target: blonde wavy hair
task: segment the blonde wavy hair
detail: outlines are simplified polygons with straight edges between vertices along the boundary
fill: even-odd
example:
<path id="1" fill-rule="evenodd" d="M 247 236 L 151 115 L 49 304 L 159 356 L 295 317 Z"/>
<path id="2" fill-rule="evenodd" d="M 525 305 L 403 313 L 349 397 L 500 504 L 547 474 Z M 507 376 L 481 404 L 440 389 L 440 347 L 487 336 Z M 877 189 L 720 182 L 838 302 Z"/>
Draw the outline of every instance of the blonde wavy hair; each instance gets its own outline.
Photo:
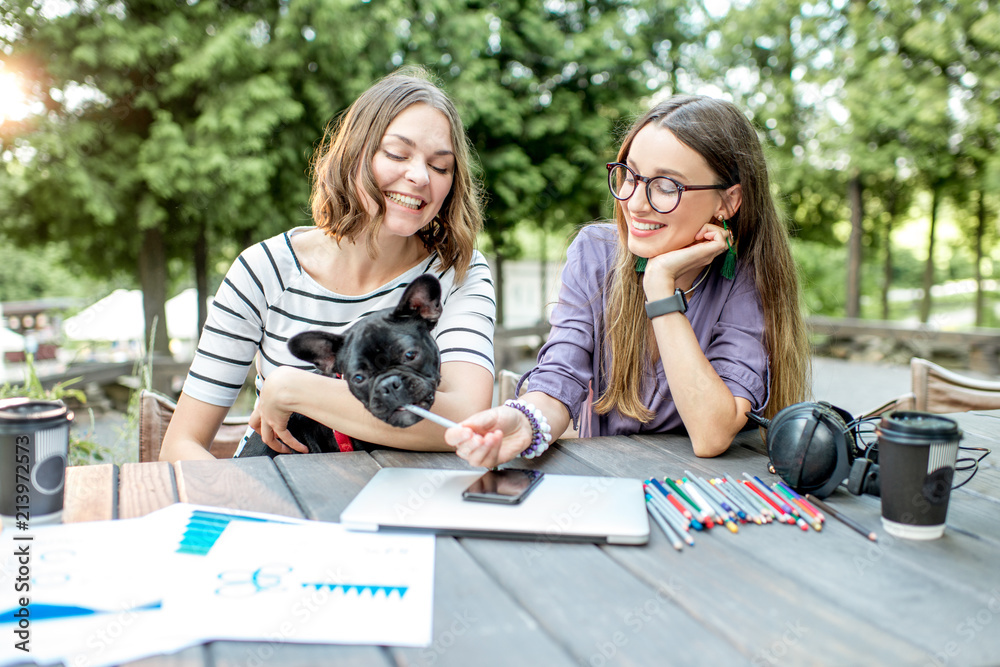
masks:
<path id="1" fill-rule="evenodd" d="M 414 104 L 422 103 L 442 113 L 449 120 L 455 163 L 452 187 L 435 220 L 417 234 L 428 251 L 438 253 L 443 271 L 454 267 L 459 282 L 463 279 L 474 252 L 476 238 L 483 225 L 481 188 L 474 174 L 473 153 L 457 110 L 446 94 L 430 80 L 427 72 L 420 68 L 405 68 L 383 78 L 370 87 L 343 113 L 330 123 L 311 163 L 312 190 L 311 206 L 314 223 L 338 241 L 345 239 L 352 242 L 364 237 L 369 256 L 377 259 L 376 239 L 385 215 L 386 205 L 372 169 L 373 160 L 388 126 L 401 113 Z M 375 216 L 367 214 L 362 194 L 356 184 L 378 205 Z"/>
<path id="2" fill-rule="evenodd" d="M 625 162 L 637 133 L 649 124 L 668 130 L 679 140 L 703 157 L 717 176 L 717 184 L 741 184 L 742 202 L 739 209 L 727 223 L 732 231 L 742 269 L 752 269 L 765 320 L 765 342 L 770 358 L 770 397 L 764 416 L 771 417 L 783 407 L 806 399 L 810 392 L 810 348 L 801 309 L 798 277 L 789 247 L 788 232 L 773 200 L 767 165 L 757 133 L 743 113 L 730 102 L 702 96 L 675 96 L 655 106 L 631 126 L 624 138 L 616 161 Z M 651 381 L 651 359 L 657 352 L 644 309 L 645 297 L 632 253 L 627 246 L 627 225 L 621 206 L 614 206 L 619 239 L 615 265 L 610 274 L 605 312 L 606 341 L 610 351 L 610 368 L 605 370 L 608 386 L 593 407 L 602 415 L 614 410 L 645 423 L 654 417 L 641 399 L 642 385 Z"/>

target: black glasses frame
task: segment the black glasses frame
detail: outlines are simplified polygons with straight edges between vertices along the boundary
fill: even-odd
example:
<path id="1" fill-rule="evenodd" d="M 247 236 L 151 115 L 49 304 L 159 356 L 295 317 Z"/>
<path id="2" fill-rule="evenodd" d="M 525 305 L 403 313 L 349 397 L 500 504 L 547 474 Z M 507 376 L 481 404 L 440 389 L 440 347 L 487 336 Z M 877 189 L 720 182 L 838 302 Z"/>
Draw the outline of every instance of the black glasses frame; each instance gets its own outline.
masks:
<path id="1" fill-rule="evenodd" d="M 637 188 L 638 182 L 634 183 L 632 191 L 626 196 L 619 196 L 620 185 L 613 182 L 613 173 L 615 168 L 622 167 L 632 174 L 636 181 L 641 181 L 645 183 L 647 200 L 654 211 L 663 214 L 667 214 L 675 210 L 680 204 L 684 191 L 713 190 L 723 190 L 732 186 L 728 185 L 685 185 L 673 178 L 666 176 L 646 177 L 640 175 L 627 165 L 623 163 L 612 162 L 605 165 L 608 170 L 608 185 L 612 195 L 617 201 L 627 201 L 633 196 Z M 652 182 L 659 179 L 669 180 L 677 187 L 677 198 L 674 206 L 666 210 L 658 208 L 652 203 L 651 194 Z"/>

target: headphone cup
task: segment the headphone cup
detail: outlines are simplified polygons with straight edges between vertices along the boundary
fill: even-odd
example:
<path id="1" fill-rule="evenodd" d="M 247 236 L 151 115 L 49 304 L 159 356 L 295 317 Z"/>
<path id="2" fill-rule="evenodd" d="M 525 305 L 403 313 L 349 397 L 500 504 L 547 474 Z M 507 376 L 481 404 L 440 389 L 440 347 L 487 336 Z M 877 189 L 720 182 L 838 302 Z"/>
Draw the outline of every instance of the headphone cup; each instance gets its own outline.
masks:
<path id="1" fill-rule="evenodd" d="M 767 453 L 774 471 L 796 492 L 812 494 L 820 498 L 825 498 L 848 476 L 853 452 L 850 431 L 843 415 L 851 416 L 844 411 L 822 402 L 803 402 L 786 407 L 777 414 L 769 425 L 767 436 Z"/>

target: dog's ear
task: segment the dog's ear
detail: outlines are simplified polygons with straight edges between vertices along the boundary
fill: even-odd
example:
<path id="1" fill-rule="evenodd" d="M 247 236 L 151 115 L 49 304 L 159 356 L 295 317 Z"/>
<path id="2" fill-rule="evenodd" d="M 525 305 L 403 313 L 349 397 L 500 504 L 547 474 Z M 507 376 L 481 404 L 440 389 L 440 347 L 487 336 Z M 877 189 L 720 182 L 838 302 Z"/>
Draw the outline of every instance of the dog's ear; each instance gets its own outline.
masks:
<path id="1" fill-rule="evenodd" d="M 309 331 L 298 334 L 290 339 L 288 343 L 289 349 L 293 355 L 300 359 L 313 363 L 322 374 L 333 377 L 336 360 L 336 356 L 344 342 L 345 336 L 315 331 Z"/>
<path id="2" fill-rule="evenodd" d="M 402 319 L 418 317 L 426 321 L 431 329 L 435 326 L 442 313 L 441 296 L 441 287 L 439 281 L 434 276 L 427 274 L 422 274 L 412 281 L 403 294 L 399 303 L 393 312 L 392 317 L 396 319 Z"/>

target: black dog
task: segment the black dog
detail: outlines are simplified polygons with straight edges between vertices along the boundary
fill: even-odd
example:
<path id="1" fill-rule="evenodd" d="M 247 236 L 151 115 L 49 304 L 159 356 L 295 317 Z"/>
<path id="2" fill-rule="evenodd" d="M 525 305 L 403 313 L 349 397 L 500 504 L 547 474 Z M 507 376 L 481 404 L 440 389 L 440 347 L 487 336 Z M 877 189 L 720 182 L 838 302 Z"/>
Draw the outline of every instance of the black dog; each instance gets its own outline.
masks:
<path id="1" fill-rule="evenodd" d="M 297 357 L 314 364 L 322 375 L 343 377 L 351 392 L 377 418 L 395 427 L 409 427 L 422 418 L 401 408 L 405 404 L 414 404 L 428 409 L 432 406 L 440 379 L 440 354 L 431 333 L 442 312 L 440 283 L 434 276 L 423 274 L 414 280 L 405 290 L 397 306 L 372 313 L 355 323 L 343 334 L 304 332 L 289 339 L 289 349 Z M 313 453 L 342 451 L 331 428 L 294 412 L 288 422 L 288 430 Z M 255 432 L 240 452 L 240 457 L 267 455 L 273 457 L 278 454 L 264 443 Z M 375 446 L 355 440 L 353 448 L 366 450 Z"/>

